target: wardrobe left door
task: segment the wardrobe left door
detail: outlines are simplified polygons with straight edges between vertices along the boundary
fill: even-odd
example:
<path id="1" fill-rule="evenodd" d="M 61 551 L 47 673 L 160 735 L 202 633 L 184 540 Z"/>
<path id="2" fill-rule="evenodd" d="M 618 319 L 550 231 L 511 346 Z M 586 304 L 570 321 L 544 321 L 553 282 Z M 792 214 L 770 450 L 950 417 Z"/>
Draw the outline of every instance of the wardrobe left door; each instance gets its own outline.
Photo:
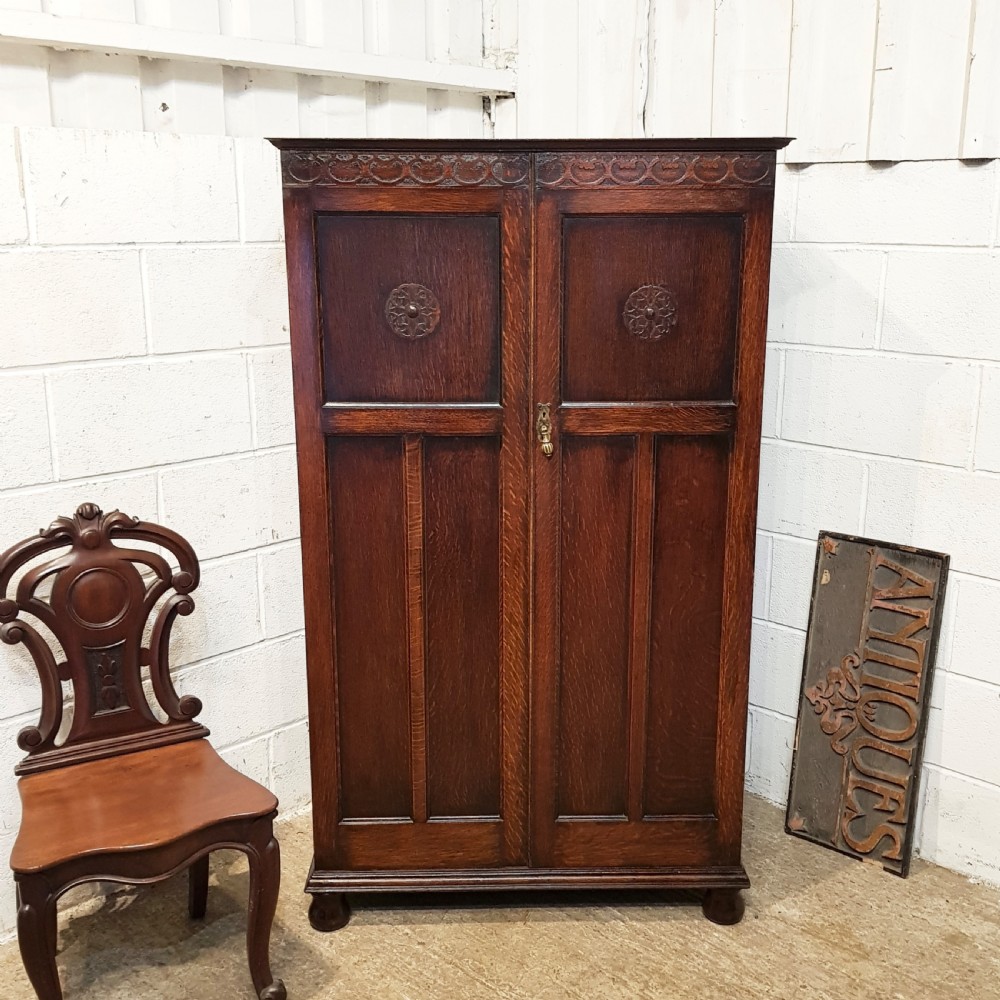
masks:
<path id="1" fill-rule="evenodd" d="M 493 166 L 477 184 L 475 156 L 366 156 L 359 163 L 406 167 L 398 184 L 288 185 L 285 190 L 309 679 L 316 872 L 427 872 L 427 886 L 441 870 L 493 868 L 527 864 L 528 339 L 530 228 L 526 158 Z"/>

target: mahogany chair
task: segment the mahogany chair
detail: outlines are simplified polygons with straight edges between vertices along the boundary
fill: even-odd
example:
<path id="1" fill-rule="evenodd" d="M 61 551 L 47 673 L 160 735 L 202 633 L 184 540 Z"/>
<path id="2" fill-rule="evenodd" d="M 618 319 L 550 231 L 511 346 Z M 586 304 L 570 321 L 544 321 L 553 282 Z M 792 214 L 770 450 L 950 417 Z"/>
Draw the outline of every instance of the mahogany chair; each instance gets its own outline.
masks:
<path id="1" fill-rule="evenodd" d="M 169 674 L 168 645 L 174 620 L 195 608 L 191 593 L 199 583 L 199 565 L 191 546 L 174 531 L 115 512 L 105 515 L 95 504 L 82 504 L 73 518 L 59 517 L 50 527 L 0 554 L 0 639 L 9 644 L 23 643 L 37 666 L 43 693 L 40 722 L 19 732 L 18 745 L 28 753 L 15 768 L 24 816 L 10 859 L 17 887 L 19 948 L 30 980 L 40 1000 L 62 1000 L 56 959 L 56 900 L 71 887 L 89 881 L 152 883 L 189 869 L 189 912 L 196 920 L 206 913 L 210 851 L 231 847 L 247 854 L 251 873 L 247 944 L 252 981 L 261 1000 L 285 1000 L 285 986 L 269 970 L 269 940 L 280 880 L 279 848 L 272 829 L 278 801 L 268 790 L 229 767 L 205 739 L 209 730 L 194 720 L 203 707 L 197 698 L 177 695 Z M 170 552 L 180 565 L 175 572 L 158 552 L 114 544 L 131 540 L 152 543 Z M 17 616 L 26 612 L 50 631 L 62 648 L 60 661 L 37 629 Z M 63 681 L 72 686 L 73 717 L 63 735 Z M 143 689 L 143 668 L 147 668 L 151 692 L 167 720 L 160 721 Z M 172 588 L 156 612 L 148 646 L 142 642 L 148 618 Z M 64 551 L 38 565 L 28 564 L 57 548 Z M 25 570 L 10 597 L 7 591 L 19 570 Z"/>

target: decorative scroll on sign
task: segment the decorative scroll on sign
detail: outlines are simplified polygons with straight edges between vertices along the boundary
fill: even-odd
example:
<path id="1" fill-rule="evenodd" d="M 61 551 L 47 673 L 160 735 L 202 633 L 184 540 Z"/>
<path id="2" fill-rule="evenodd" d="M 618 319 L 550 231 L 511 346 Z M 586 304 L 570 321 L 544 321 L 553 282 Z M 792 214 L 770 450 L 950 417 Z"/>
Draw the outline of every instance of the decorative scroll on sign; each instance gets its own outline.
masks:
<path id="1" fill-rule="evenodd" d="M 905 877 L 908 872 L 932 669 L 940 625 L 948 563 L 946 555 L 824 532 L 819 540 L 786 825 L 787 831 L 852 856 L 880 863 L 888 870 Z"/>

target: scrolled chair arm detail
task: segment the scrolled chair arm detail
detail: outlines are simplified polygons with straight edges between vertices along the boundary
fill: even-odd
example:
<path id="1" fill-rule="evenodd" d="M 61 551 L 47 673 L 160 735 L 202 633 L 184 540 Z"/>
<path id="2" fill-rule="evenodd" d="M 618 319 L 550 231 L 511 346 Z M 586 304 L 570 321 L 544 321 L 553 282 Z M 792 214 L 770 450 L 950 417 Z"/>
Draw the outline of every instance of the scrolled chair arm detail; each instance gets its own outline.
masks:
<path id="1" fill-rule="evenodd" d="M 150 643 L 150 677 L 156 698 L 170 720 L 181 722 L 195 718 L 202 711 L 202 702 L 192 695 L 179 696 L 175 688 L 170 674 L 169 657 L 169 644 L 173 624 L 177 617 L 190 615 L 196 606 L 193 598 L 188 593 L 177 593 L 170 597 L 160 610 L 153 628 Z"/>
<path id="2" fill-rule="evenodd" d="M 13 615 L 17 615 L 17 605 L 6 598 L 0 601 L 0 620 L 8 618 L 0 627 L 0 641 L 10 645 L 23 644 L 31 656 L 37 670 L 42 689 L 42 707 L 38 725 L 25 727 L 17 734 L 17 745 L 26 752 L 36 753 L 52 746 L 61 724 L 63 712 L 63 695 L 57 666 L 51 651 L 40 635 L 27 622 L 11 617 L 10 606 L 14 606 Z"/>

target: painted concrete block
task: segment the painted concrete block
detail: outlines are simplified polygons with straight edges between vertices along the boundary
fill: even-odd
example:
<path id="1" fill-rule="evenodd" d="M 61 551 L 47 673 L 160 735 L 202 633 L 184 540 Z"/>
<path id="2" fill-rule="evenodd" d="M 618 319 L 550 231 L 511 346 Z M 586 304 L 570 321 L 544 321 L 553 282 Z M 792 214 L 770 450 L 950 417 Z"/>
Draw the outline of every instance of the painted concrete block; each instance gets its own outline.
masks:
<path id="1" fill-rule="evenodd" d="M 871 348 L 875 346 L 879 292 L 884 254 L 867 250 L 837 249 L 793 244 L 774 248 L 772 262 L 768 339 L 773 342 L 856 348 Z"/>
<path id="2" fill-rule="evenodd" d="M 864 491 L 864 462 L 857 457 L 823 449 L 810 449 L 775 441 L 766 441 L 762 444 L 758 518 L 759 528 L 814 539 L 822 529 L 856 534 L 860 530 L 862 503 Z"/>
<path id="3" fill-rule="evenodd" d="M 977 368 L 965 363 L 871 355 L 849 355 L 799 350 L 786 352 L 780 436 L 789 440 L 965 467 L 970 451 L 978 376 Z"/>
<path id="4" fill-rule="evenodd" d="M 866 163 L 817 164 L 804 169 L 799 178 L 794 239 L 805 242 L 824 242 L 987 246 L 991 236 L 991 207 L 996 175 L 996 164 L 968 164 L 952 160 L 871 165 Z"/>
<path id="5" fill-rule="evenodd" d="M 0 367 L 39 365 L 140 355 L 147 351 L 139 254 L 133 250 L 42 251 L 0 253 L 0 299 L 4 307 L 3 340 L 0 350 Z"/>
<path id="6" fill-rule="evenodd" d="M 293 450 L 247 455 L 166 469 L 160 474 L 165 517 L 170 524 L 188 538 L 202 558 L 210 558 L 296 538 L 299 530 L 295 460 Z"/>
<path id="7" fill-rule="evenodd" d="M 252 443 L 245 365 L 240 355 L 199 359 L 91 367 L 57 372 L 49 376 L 54 426 L 52 432 L 62 476 L 81 477 L 95 473 L 149 467 L 249 449 Z"/>
<path id="8" fill-rule="evenodd" d="M 101 243 L 222 241 L 239 239 L 234 162 L 230 138 L 146 132 L 30 128 L 21 131 L 23 168 L 38 238 L 41 243 Z"/>
<path id="9" fill-rule="evenodd" d="M 237 246 L 222 248 L 156 248 L 145 251 L 152 350 L 156 353 L 214 350 L 287 342 L 288 337 L 288 311 L 284 256 L 282 248 Z"/>
<path id="10" fill-rule="evenodd" d="M 52 478 L 53 469 L 49 444 L 47 412 L 44 377 L 38 374 L 11 373 L 0 376 L 0 489 L 8 489 L 47 481 Z M 0 551 L 7 547 L 0 541 Z"/>
<path id="11" fill-rule="evenodd" d="M 895 352 L 1000 360 L 1000 251 L 965 252 L 932 249 L 917 251 L 897 251 L 888 254 L 881 347 Z"/>
<path id="12" fill-rule="evenodd" d="M 304 629 L 303 590 L 301 559 L 301 548 L 297 542 L 289 545 L 271 546 L 261 550 L 258 554 L 262 584 L 262 611 L 266 637 L 272 638 Z"/>

